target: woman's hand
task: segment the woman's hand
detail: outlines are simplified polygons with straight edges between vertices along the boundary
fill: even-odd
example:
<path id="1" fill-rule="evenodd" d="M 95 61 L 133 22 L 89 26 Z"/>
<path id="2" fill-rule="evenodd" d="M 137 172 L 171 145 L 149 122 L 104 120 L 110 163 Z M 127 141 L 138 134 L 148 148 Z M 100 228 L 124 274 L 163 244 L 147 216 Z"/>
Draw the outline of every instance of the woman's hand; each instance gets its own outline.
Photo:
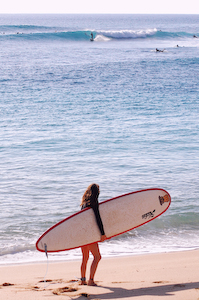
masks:
<path id="1" fill-rule="evenodd" d="M 101 240 L 100 241 L 102 242 L 106 240 L 107 239 L 106 235 L 101 235 Z"/>

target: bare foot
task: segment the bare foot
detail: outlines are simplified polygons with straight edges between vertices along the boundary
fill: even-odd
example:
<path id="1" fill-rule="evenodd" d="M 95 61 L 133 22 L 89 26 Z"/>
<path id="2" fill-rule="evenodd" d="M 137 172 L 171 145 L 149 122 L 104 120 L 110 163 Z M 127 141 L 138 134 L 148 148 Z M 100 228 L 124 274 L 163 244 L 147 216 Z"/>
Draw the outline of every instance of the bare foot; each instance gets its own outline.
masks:
<path id="1" fill-rule="evenodd" d="M 97 286 L 97 285 L 93 280 L 89 280 L 88 282 L 88 286 Z"/>

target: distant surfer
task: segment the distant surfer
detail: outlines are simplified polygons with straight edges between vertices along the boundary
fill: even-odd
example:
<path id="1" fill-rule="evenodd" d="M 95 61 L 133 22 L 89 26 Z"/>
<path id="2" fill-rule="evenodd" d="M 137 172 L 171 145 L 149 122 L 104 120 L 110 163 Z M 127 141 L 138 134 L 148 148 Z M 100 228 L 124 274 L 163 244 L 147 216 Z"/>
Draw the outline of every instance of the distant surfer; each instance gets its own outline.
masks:
<path id="1" fill-rule="evenodd" d="M 101 259 L 101 255 L 99 249 L 98 243 L 97 242 L 92 244 L 84 246 L 81 247 L 82 253 L 81 275 L 81 285 L 85 285 L 87 284 L 90 286 L 96 286 L 96 284 L 94 281 L 94 277 L 98 264 Z M 82 198 L 81 205 L 81 209 L 88 208 L 86 207 L 90 207 L 92 208 L 95 215 L 96 222 L 98 226 L 99 230 L 101 234 L 101 242 L 103 242 L 106 238 L 106 236 L 104 230 L 102 221 L 100 216 L 99 209 L 98 197 L 100 192 L 99 187 L 97 184 L 91 184 L 87 189 L 84 194 Z M 87 264 L 89 257 L 89 252 L 91 252 L 93 256 L 93 261 L 91 265 L 90 272 L 90 277 L 88 283 L 86 281 L 86 272 Z"/>
<path id="2" fill-rule="evenodd" d="M 156 48 L 156 52 L 164 52 L 164 50 L 161 50 Z"/>
<path id="3" fill-rule="evenodd" d="M 94 41 L 93 34 L 91 31 L 91 36 L 90 41 Z"/>
<path id="4" fill-rule="evenodd" d="M 193 38 L 199 38 L 195 35 L 193 35 Z"/>

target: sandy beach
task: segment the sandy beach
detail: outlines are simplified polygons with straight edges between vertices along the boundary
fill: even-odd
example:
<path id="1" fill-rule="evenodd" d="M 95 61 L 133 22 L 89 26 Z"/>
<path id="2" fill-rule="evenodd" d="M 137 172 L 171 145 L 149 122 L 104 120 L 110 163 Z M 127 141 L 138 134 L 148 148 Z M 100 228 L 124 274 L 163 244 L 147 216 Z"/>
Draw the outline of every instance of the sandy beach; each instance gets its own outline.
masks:
<path id="1" fill-rule="evenodd" d="M 135 256 L 107 258 L 103 258 L 100 263 L 97 271 L 95 280 L 98 285 L 97 287 L 83 286 L 79 285 L 78 279 L 80 272 L 80 261 L 74 261 L 60 262 L 56 263 L 49 260 L 48 270 L 44 283 L 44 278 L 47 268 L 47 263 L 23 265 L 5 266 L 0 266 L 0 289 L 1 299 L 29 300 L 38 299 L 77 299 L 81 300 L 86 299 L 129 299 L 140 300 L 145 299 L 149 300 L 154 299 L 172 299 L 178 299 L 195 300 L 199 299 L 199 250 L 189 251 Z"/>

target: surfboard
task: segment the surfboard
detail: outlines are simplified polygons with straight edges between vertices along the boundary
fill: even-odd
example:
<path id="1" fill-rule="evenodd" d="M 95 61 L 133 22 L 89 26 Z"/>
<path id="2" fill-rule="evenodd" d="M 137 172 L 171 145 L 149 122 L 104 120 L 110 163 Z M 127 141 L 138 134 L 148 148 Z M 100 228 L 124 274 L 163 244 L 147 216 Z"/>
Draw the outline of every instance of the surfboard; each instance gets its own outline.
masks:
<path id="1" fill-rule="evenodd" d="M 119 196 L 99 203 L 99 209 L 104 228 L 105 233 L 108 239 L 132 230 L 149 222 L 155 219 L 164 213 L 169 207 L 171 202 L 171 198 L 168 192 L 163 189 L 156 188 L 152 189 L 149 189 L 137 191 Z M 50 228 L 40 237 L 36 243 L 37 250 L 44 252 L 56 252 L 69 250 L 100 241 L 101 235 L 92 208 L 85 208 L 61 221 Z"/>

